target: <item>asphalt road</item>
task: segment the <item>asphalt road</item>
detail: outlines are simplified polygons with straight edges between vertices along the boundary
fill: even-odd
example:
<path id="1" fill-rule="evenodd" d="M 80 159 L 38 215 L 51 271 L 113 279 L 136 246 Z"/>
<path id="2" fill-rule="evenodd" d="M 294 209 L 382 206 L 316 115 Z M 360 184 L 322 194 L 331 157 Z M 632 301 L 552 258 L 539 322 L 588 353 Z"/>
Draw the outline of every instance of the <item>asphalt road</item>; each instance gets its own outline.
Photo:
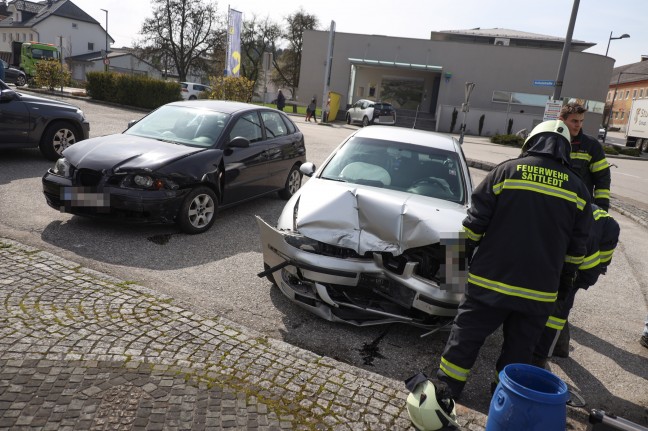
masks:
<path id="1" fill-rule="evenodd" d="M 171 296 L 184 305 L 206 316 L 222 316 L 264 334 L 332 358 L 396 379 L 403 379 L 420 370 L 431 373 L 438 363 L 448 333 L 437 333 L 421 339 L 422 330 L 401 325 L 361 328 L 326 322 L 292 305 L 267 280 L 256 275 L 263 267 L 255 215 L 274 223 L 284 204 L 278 197 L 268 197 L 221 212 L 215 225 L 205 234 L 193 236 L 182 234 L 173 226 L 145 226 L 93 221 L 57 212 L 47 206 L 41 192 L 40 178 L 52 163 L 42 158 L 38 150 L 2 151 L 0 175 L 0 234 L 60 255 L 84 265 L 148 287 Z M 573 313 L 572 352 L 570 359 L 556 360 L 551 369 L 584 394 L 590 406 L 610 410 L 636 421 L 648 421 L 648 381 L 647 352 L 637 341 L 642 329 L 648 295 L 648 277 L 644 265 L 648 251 L 648 231 L 623 216 L 614 214 L 622 228 L 621 241 L 608 274 L 595 287 L 580 295 Z M 501 336 L 496 333 L 486 342 L 461 402 L 467 406 L 486 413 L 490 398 L 487 394 Z M 296 120 L 306 137 L 308 159 L 319 164 L 332 149 L 357 127 L 350 126 L 330 127 Z M 143 116 L 141 111 L 120 109 L 82 101 L 72 101 L 85 111 L 91 123 L 91 136 L 120 132 L 129 121 Z M 471 170 L 476 184 L 484 177 L 483 171 Z M 570 412 L 572 416 L 586 415 L 581 410 Z"/>

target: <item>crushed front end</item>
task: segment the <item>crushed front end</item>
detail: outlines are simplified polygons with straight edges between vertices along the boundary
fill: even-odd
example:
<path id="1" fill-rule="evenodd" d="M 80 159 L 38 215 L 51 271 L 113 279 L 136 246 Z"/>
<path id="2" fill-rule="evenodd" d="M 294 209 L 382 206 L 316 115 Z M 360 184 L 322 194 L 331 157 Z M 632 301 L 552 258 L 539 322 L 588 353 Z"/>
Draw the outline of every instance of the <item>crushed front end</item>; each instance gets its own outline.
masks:
<path id="1" fill-rule="evenodd" d="M 400 322 L 424 328 L 438 327 L 448 322 L 456 313 L 459 302 L 463 294 L 467 271 L 464 241 L 459 234 L 448 234 L 436 242 L 407 249 L 398 255 L 390 251 L 367 251 L 361 255 L 355 250 L 315 240 L 289 230 L 278 230 L 257 217 L 261 237 L 265 271 L 258 275 L 272 277 L 284 295 L 300 306 L 327 320 L 362 326 Z"/>

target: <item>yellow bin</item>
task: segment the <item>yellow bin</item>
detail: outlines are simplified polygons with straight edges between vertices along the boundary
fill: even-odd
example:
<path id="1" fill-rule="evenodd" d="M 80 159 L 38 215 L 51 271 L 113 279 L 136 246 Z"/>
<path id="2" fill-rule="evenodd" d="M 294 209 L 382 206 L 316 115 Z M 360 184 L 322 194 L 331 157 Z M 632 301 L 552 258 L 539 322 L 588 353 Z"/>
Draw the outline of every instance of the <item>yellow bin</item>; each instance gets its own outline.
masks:
<path id="1" fill-rule="evenodd" d="M 341 94 L 335 92 L 329 91 L 328 95 L 329 105 L 329 112 L 327 122 L 335 121 L 339 109 Z"/>

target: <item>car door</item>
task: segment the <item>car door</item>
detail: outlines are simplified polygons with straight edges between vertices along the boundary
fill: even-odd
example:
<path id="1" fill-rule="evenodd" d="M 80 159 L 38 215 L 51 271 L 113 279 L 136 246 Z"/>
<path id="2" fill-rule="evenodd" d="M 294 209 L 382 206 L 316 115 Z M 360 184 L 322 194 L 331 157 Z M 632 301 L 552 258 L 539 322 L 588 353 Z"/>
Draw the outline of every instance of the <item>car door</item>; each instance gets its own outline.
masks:
<path id="1" fill-rule="evenodd" d="M 303 154 L 303 135 L 297 131 L 294 125 L 290 120 L 280 113 L 276 111 L 266 110 L 262 110 L 261 113 L 266 138 L 268 159 L 268 171 L 269 175 L 267 183 L 269 190 L 279 189 L 284 187 L 288 174 L 296 159 L 301 154 Z"/>
<path id="2" fill-rule="evenodd" d="M 356 122 L 361 121 L 361 109 L 363 101 L 359 100 L 354 103 L 349 112 L 350 117 L 352 122 Z"/>
<path id="3" fill-rule="evenodd" d="M 29 144 L 30 117 L 30 113 L 26 104 L 21 100 L 19 95 L 5 85 L 0 86 L 0 135 L 2 138 L 0 141 L 0 147 L 6 147 L 9 145 Z"/>
<path id="4" fill-rule="evenodd" d="M 249 147 L 245 148 L 225 146 L 224 156 L 225 168 L 225 191 L 222 205 L 227 205 L 262 194 L 268 187 L 265 183 L 268 176 L 267 144 L 263 137 L 262 126 L 258 110 L 244 113 L 233 120 L 233 124 L 225 140 L 227 144 L 237 137 L 244 137 L 250 142 Z"/>

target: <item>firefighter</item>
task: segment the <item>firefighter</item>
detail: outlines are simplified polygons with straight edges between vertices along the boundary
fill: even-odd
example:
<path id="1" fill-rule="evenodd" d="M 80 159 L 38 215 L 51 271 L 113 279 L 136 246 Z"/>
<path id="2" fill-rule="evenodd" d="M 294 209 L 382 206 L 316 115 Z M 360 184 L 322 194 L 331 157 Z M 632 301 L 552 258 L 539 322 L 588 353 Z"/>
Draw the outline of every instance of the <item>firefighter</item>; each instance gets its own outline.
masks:
<path id="1" fill-rule="evenodd" d="M 619 224 L 604 210 L 592 203 L 594 222 L 588 238 L 586 256 L 583 262 L 579 267 L 574 285 L 567 294 L 565 299 L 556 301 L 555 308 L 547 321 L 543 332 L 534 352 L 533 364 L 542 368 L 546 366 L 547 360 L 552 354 L 556 343 L 566 323 L 576 295 L 579 289 L 587 289 L 597 282 L 599 275 L 606 273 L 607 268 L 611 261 L 614 250 L 618 242 L 620 231 Z"/>
<path id="2" fill-rule="evenodd" d="M 610 167 L 601 144 L 594 138 L 584 134 L 582 130 L 586 109 L 578 103 L 568 103 L 562 107 L 559 119 L 563 121 L 569 129 L 572 147 L 571 153 L 572 169 L 578 174 L 585 184 L 593 198 L 593 203 L 608 212 L 609 206 L 611 178 Z M 569 357 L 569 324 L 565 322 L 564 329 L 560 333 L 560 337 L 555 344 L 552 354 L 561 357 Z"/>
<path id="3" fill-rule="evenodd" d="M 459 397 L 480 349 L 488 335 L 503 325 L 504 341 L 496 367 L 497 374 L 509 363 L 531 363 L 534 349 L 558 296 L 562 297 L 572 286 L 577 269 L 584 259 L 587 239 L 592 219 L 589 194 L 583 182 L 570 169 L 570 138 L 568 128 L 561 120 L 542 122 L 532 130 L 523 147 L 521 157 L 503 162 L 494 168 L 473 192 L 472 205 L 463 223 L 468 249 L 475 249 L 470 262 L 467 286 L 442 356 L 436 377 L 447 384 L 455 398 Z"/>

